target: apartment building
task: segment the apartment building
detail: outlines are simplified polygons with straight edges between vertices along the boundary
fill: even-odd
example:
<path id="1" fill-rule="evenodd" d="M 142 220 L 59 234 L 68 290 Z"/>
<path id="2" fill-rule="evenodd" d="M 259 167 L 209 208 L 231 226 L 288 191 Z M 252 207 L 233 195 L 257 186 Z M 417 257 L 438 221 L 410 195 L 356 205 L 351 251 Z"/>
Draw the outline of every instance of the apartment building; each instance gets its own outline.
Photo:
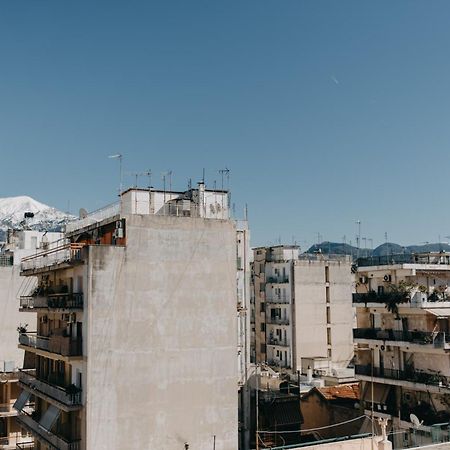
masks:
<path id="1" fill-rule="evenodd" d="M 306 375 L 309 365 L 317 375 L 346 375 L 346 381 L 350 380 L 347 367 L 353 356 L 352 326 L 353 314 L 351 299 L 352 285 L 351 263 L 348 257 L 332 257 L 324 255 L 300 255 L 298 246 L 279 245 L 281 246 L 255 248 L 252 266 L 252 344 L 251 354 L 254 362 L 267 364 L 272 368 L 293 373 L 300 372 Z"/>
<path id="2" fill-rule="evenodd" d="M 42 250 L 48 242 L 61 238 L 62 233 L 46 233 L 29 230 L 7 230 L 7 240 L 0 250 L 0 303 L 1 307 L 0 326 L 0 449 L 15 449 L 17 444 L 23 444 L 30 440 L 27 432 L 23 433 L 16 421 L 17 412 L 13 406 L 20 392 L 20 388 L 18 384 L 18 369 L 24 368 L 24 351 L 17 348 L 17 329 L 19 325 L 31 324 L 35 319 L 33 314 L 20 314 L 17 302 L 17 297 L 24 286 L 24 280 L 20 278 L 20 262 L 22 257 Z M 33 277 L 26 281 L 32 284 L 37 282 Z"/>
<path id="3" fill-rule="evenodd" d="M 236 225 L 229 218 L 227 191 L 209 190 L 200 182 L 197 187 L 184 192 L 170 192 L 151 189 L 130 189 L 122 193 L 120 201 L 66 226 L 66 245 L 47 250 L 22 261 L 22 276 L 38 278 L 38 287 L 21 299 L 22 310 L 35 312 L 34 331 L 21 333 L 18 344 L 34 362 L 34 371 L 20 371 L 19 380 L 23 391 L 17 403 L 20 425 L 34 436 L 36 449 L 84 450 L 89 449 L 208 449 L 235 450 L 238 442 L 238 395 L 237 332 L 239 321 L 236 280 Z M 30 413 L 24 408 L 31 404 L 34 410 Z"/>
<path id="4" fill-rule="evenodd" d="M 356 373 L 362 384 L 363 407 L 369 415 L 373 413 L 375 417 L 388 417 L 395 435 L 394 448 L 403 448 L 416 442 L 410 442 L 424 434 L 432 436 L 437 425 L 450 422 L 450 340 L 449 331 L 450 303 L 449 291 L 450 269 L 450 255 L 442 252 L 410 255 L 391 255 L 384 257 L 365 258 L 358 260 L 356 292 L 352 298 L 357 311 L 357 327 L 354 331 L 355 341 L 358 345 Z"/>

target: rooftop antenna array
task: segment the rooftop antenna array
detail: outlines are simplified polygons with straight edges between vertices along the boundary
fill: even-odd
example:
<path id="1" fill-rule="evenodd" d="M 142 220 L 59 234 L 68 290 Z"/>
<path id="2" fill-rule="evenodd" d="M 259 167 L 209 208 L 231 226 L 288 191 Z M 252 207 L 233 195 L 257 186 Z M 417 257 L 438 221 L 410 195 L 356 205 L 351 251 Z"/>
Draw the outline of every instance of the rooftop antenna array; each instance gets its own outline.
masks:
<path id="1" fill-rule="evenodd" d="M 227 203 L 228 203 L 227 207 L 230 208 L 231 201 L 230 184 L 230 174 L 231 170 L 226 167 L 224 169 L 220 169 L 218 172 L 220 173 L 221 177 L 221 190 L 224 191 L 224 178 L 226 178 L 227 184 Z M 224 207 L 223 202 L 223 195 L 222 198 L 222 211 Z"/>

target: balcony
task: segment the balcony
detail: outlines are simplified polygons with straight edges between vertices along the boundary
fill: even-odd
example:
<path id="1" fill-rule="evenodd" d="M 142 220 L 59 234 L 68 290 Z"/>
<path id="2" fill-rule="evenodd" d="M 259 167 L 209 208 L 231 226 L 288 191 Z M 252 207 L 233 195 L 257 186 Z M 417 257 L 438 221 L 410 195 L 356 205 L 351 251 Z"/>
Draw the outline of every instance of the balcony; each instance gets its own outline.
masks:
<path id="1" fill-rule="evenodd" d="M 280 284 L 289 283 L 289 277 L 285 276 L 270 276 L 266 278 L 266 283 L 271 284 Z"/>
<path id="2" fill-rule="evenodd" d="M 70 410 L 75 409 L 81 406 L 81 390 L 72 385 L 64 388 L 62 387 L 37 378 L 33 372 L 23 370 L 19 370 L 19 382 L 24 385 L 35 393 L 42 394 L 68 407 Z"/>
<path id="3" fill-rule="evenodd" d="M 410 381 L 408 382 L 424 384 L 430 386 L 450 388 L 450 378 L 436 373 L 428 373 L 423 371 L 410 369 L 406 370 L 389 369 L 385 368 L 373 367 L 370 365 L 355 365 L 355 374 L 369 377 L 382 378 L 393 380 Z"/>
<path id="4" fill-rule="evenodd" d="M 33 416 L 23 413 L 17 416 L 18 422 L 33 434 L 38 440 L 47 444 L 59 450 L 80 450 L 80 440 L 68 440 L 52 432 L 49 432 L 42 428 L 36 420 L 34 420 Z"/>
<path id="5" fill-rule="evenodd" d="M 289 325 L 290 322 L 288 318 L 274 317 L 268 317 L 267 319 L 267 323 L 275 325 Z"/>
<path id="6" fill-rule="evenodd" d="M 285 297 L 280 297 L 272 296 L 266 298 L 266 303 L 271 304 L 289 304 L 290 302 L 290 300 L 289 299 Z"/>
<path id="7" fill-rule="evenodd" d="M 269 338 L 267 342 L 267 345 L 271 345 L 285 347 L 289 347 L 289 344 L 287 340 L 273 338 Z"/>
<path id="8" fill-rule="evenodd" d="M 13 448 L 26 450 L 33 449 L 34 447 L 34 443 L 29 441 L 31 441 L 31 436 L 27 435 L 18 432 L 16 433 L 10 433 L 8 437 L 0 437 L 0 449 L 11 449 Z M 31 447 L 29 446 L 30 442 L 33 446 Z"/>
<path id="9" fill-rule="evenodd" d="M 53 335 L 49 337 L 41 336 L 37 335 L 34 331 L 34 333 L 23 333 L 19 334 L 19 344 L 29 348 L 41 350 L 52 353 L 55 353 L 67 357 L 82 356 L 82 339 L 80 338 L 72 339 L 74 338 L 58 335 Z"/>
<path id="10" fill-rule="evenodd" d="M 69 267 L 76 264 L 80 264 L 83 262 L 82 253 L 85 244 L 75 243 L 69 243 L 64 245 L 58 246 L 22 259 L 21 268 L 21 275 L 31 275 L 48 271 L 60 268 Z"/>
<path id="11" fill-rule="evenodd" d="M 35 443 L 32 441 L 28 441 L 30 442 L 26 442 L 18 443 L 16 445 L 16 450 L 34 450 L 35 448 Z"/>
<path id="12" fill-rule="evenodd" d="M 443 332 L 410 331 L 401 331 L 389 329 L 369 328 L 358 328 L 353 330 L 353 335 L 354 339 L 368 339 L 397 342 L 406 342 L 421 345 L 431 345 L 435 348 L 439 348 L 450 349 L 450 335 Z"/>
<path id="13" fill-rule="evenodd" d="M 20 308 L 24 310 L 31 310 L 43 308 L 68 309 L 83 309 L 83 293 L 62 293 L 58 294 L 49 294 L 46 296 L 20 296 Z"/>

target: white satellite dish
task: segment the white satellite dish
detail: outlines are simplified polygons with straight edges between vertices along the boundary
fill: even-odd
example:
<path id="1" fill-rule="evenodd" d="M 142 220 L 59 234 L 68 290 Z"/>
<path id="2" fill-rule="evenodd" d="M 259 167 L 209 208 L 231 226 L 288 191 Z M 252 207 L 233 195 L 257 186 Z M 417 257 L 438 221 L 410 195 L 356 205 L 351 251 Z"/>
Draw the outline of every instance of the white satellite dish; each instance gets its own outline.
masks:
<path id="1" fill-rule="evenodd" d="M 423 423 L 423 419 L 421 422 L 416 415 L 411 413 L 410 416 L 410 420 L 413 424 L 415 428 L 416 428 L 420 427 Z"/>
<path id="2" fill-rule="evenodd" d="M 87 217 L 88 213 L 84 208 L 81 208 L 79 211 L 79 218 L 82 219 L 86 217 Z"/>

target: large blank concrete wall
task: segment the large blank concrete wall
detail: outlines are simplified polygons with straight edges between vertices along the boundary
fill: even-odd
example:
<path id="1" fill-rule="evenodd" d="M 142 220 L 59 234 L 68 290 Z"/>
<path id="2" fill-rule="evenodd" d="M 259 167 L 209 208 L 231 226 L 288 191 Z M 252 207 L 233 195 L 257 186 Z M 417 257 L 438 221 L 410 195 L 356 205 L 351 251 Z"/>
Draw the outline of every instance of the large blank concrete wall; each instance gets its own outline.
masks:
<path id="1" fill-rule="evenodd" d="M 326 307 L 325 282 L 325 270 L 323 264 L 313 261 L 296 261 L 294 267 L 295 297 L 295 308 L 297 368 L 296 369 L 301 370 L 301 357 L 327 357 Z"/>
<path id="2" fill-rule="evenodd" d="M 22 368 L 23 364 L 24 352 L 18 348 L 18 335 L 17 328 L 20 323 L 24 325 L 29 323 L 28 330 L 35 331 L 36 315 L 32 313 L 25 313 L 19 312 L 19 303 L 18 294 L 24 284 L 28 282 L 34 282 L 28 278 L 20 278 L 20 269 L 17 265 L 8 267 L 0 267 L 0 304 L 1 308 L 0 321 L 0 371 L 3 371 L 5 361 L 14 363 L 15 368 Z"/>
<path id="3" fill-rule="evenodd" d="M 161 216 L 132 216 L 127 218 L 127 248 L 90 247 L 90 282 L 88 303 L 87 416 L 87 449 L 128 449 L 183 450 L 185 441 L 194 450 L 211 450 L 216 435 L 216 450 L 235 450 L 237 446 L 238 415 L 236 344 L 236 265 L 235 230 L 232 222 Z"/>

